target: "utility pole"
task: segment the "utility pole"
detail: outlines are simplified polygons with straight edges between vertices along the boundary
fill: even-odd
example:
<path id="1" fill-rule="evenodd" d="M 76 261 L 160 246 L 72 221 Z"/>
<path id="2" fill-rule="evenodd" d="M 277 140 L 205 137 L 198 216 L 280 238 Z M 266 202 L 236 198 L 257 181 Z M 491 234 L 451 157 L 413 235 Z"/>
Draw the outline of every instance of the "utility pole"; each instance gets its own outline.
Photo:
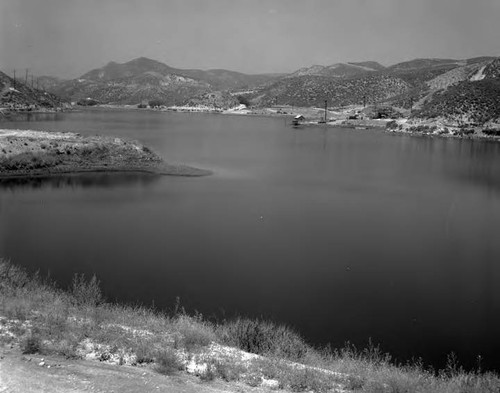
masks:
<path id="1" fill-rule="evenodd" d="M 325 113 L 324 118 L 326 124 L 327 121 L 327 100 L 325 100 Z"/>
<path id="2" fill-rule="evenodd" d="M 14 84 L 13 88 L 15 89 L 16 87 L 16 72 L 14 68 L 13 74 L 13 78 Z"/>
<path id="3" fill-rule="evenodd" d="M 364 95 L 363 98 L 363 107 L 366 108 L 366 95 Z"/>

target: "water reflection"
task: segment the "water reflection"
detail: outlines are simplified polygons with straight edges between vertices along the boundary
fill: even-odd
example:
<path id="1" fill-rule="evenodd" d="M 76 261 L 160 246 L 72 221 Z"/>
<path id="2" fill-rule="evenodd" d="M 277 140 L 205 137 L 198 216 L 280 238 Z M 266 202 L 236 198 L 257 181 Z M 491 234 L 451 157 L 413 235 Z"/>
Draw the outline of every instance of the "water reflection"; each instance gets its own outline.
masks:
<path id="1" fill-rule="evenodd" d="M 452 172 L 455 176 L 455 178 L 469 183 L 479 187 L 496 193 L 500 192 L 500 167 L 496 164 L 500 155 L 500 144 L 484 141 L 460 141 L 458 152 L 458 161 L 460 165 Z"/>
<path id="2" fill-rule="evenodd" d="M 161 176 L 152 174 L 133 172 L 128 173 L 87 173 L 49 176 L 45 177 L 21 178 L 0 178 L 0 191 L 5 190 L 14 191 L 32 189 L 52 189 L 69 188 L 73 189 L 82 188 L 107 188 L 124 185 L 147 186 L 157 181 Z"/>

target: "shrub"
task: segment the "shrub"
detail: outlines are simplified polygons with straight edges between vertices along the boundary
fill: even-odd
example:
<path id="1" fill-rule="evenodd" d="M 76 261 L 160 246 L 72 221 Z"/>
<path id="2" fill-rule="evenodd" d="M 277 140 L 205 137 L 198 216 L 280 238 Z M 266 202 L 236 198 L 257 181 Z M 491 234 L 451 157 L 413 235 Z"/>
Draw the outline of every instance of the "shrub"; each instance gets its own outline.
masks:
<path id="1" fill-rule="evenodd" d="M 166 375 L 171 375 L 175 373 L 184 369 L 184 366 L 177 355 L 175 351 L 171 348 L 167 348 L 158 352 L 155 359 L 156 363 L 155 369 L 158 373 Z"/>
<path id="2" fill-rule="evenodd" d="M 292 392 L 314 391 L 315 392 L 326 392 L 334 387 L 333 381 L 330 380 L 329 376 L 322 372 L 308 369 L 290 369 L 288 373 L 280 376 L 280 384 L 291 389 Z"/>
<path id="3" fill-rule="evenodd" d="M 151 108 L 160 107 L 165 105 L 165 102 L 161 100 L 157 99 L 156 99 L 148 101 L 148 104 Z"/>
<path id="4" fill-rule="evenodd" d="M 231 322 L 227 322 L 220 327 L 218 332 L 221 339 L 226 344 L 235 346 L 245 351 L 257 354 L 266 355 L 272 355 L 295 361 L 303 360 L 311 349 L 299 335 L 286 326 L 280 326 L 273 323 L 257 319 L 253 320 L 251 319 L 239 318 Z"/>
<path id="5" fill-rule="evenodd" d="M 42 349 L 42 346 L 41 339 L 37 334 L 33 335 L 33 334 L 29 336 L 28 336 L 21 341 L 20 346 L 21 350 L 23 354 L 33 354 L 40 353 Z"/>
<path id="6" fill-rule="evenodd" d="M 102 294 L 100 288 L 100 283 L 94 274 L 88 282 L 83 274 L 75 274 L 73 278 L 72 283 L 71 291 L 74 300 L 77 305 L 94 306 L 94 307 L 102 302 Z"/>
<path id="7" fill-rule="evenodd" d="M 391 121 L 386 124 L 386 128 L 391 130 L 399 128 L 398 127 L 398 126 L 397 122 L 393 120 L 394 121 Z"/>
<path id="8" fill-rule="evenodd" d="M 245 366 L 231 362 L 226 361 L 224 362 L 216 362 L 215 367 L 216 371 L 220 378 L 227 382 L 235 381 L 239 380 L 241 374 L 245 373 Z"/>
<path id="9" fill-rule="evenodd" d="M 191 351 L 201 347 L 205 347 L 209 345 L 214 341 L 216 337 L 213 330 L 213 327 L 206 322 L 203 321 L 201 315 L 193 317 L 183 314 L 179 314 L 174 321 L 174 328 L 182 337 L 180 341 L 185 348 L 189 351 Z"/>
<path id="10" fill-rule="evenodd" d="M 199 376 L 201 381 L 207 382 L 215 380 L 217 376 L 217 370 L 216 366 L 213 362 L 209 362 L 206 368 Z"/>

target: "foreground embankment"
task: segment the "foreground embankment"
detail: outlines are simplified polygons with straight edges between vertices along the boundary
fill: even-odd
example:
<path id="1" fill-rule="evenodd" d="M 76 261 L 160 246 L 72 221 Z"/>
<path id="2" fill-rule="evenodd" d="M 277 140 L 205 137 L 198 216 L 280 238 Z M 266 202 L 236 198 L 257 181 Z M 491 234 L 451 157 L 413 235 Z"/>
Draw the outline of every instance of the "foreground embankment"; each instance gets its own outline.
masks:
<path id="1" fill-rule="evenodd" d="M 165 390 L 192 392 L 224 391 L 229 392 L 262 392 L 271 390 L 329 392 L 361 391 L 366 392 L 472 393 L 497 392 L 500 388 L 500 380 L 497 374 L 463 371 L 452 356 L 447 368 L 439 372 L 424 369 L 420 364 L 396 365 L 375 346 L 359 351 L 349 346 L 335 351 L 314 349 L 290 328 L 264 321 L 241 318 L 220 323 L 209 322 L 198 314 L 190 316 L 177 304 L 170 313 L 161 313 L 141 307 L 132 307 L 104 302 L 97 279 L 76 275 L 68 290 L 62 290 L 54 283 L 24 270 L 0 259 L 0 391 L 89 391 L 90 387 L 102 391 L 119 390 L 125 392 Z"/>
<path id="2" fill-rule="evenodd" d="M 15 177 L 31 177 L 84 172 L 143 172 L 153 174 L 187 176 L 203 176 L 211 173 L 208 171 L 181 165 L 173 165 L 165 163 L 163 159 L 146 147 L 137 142 L 99 136 L 85 137 L 75 133 L 49 132 L 25 130 L 0 130 L 0 178 Z"/>

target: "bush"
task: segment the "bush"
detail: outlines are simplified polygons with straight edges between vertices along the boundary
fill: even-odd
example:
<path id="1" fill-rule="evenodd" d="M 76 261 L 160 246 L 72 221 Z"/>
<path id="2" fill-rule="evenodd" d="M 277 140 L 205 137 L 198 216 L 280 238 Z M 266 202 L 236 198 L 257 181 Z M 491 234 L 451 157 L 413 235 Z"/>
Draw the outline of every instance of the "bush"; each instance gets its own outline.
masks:
<path id="1" fill-rule="evenodd" d="M 184 347 L 189 351 L 191 351 L 201 347 L 205 347 L 211 344 L 216 338 L 212 327 L 208 323 L 203 321 L 200 315 L 193 317 L 183 314 L 179 314 L 174 321 L 174 329 L 182 336 L 181 341 Z"/>
<path id="2" fill-rule="evenodd" d="M 41 340 L 39 336 L 37 335 L 30 335 L 20 342 L 20 347 L 23 354 L 33 354 L 40 353 L 42 348 Z"/>
<path id="3" fill-rule="evenodd" d="M 391 121 L 386 124 L 386 128 L 391 130 L 396 129 L 398 128 L 398 124 L 395 120 Z"/>
<path id="4" fill-rule="evenodd" d="M 169 348 L 157 352 L 156 360 L 156 364 L 155 369 L 158 373 L 166 375 L 171 375 L 175 373 L 184 369 L 183 365 L 179 358 L 173 349 Z"/>
<path id="5" fill-rule="evenodd" d="M 150 100 L 148 103 L 148 105 L 152 108 L 160 107 L 165 105 L 165 102 L 161 100 L 156 99 L 154 100 Z"/>
<path id="6" fill-rule="evenodd" d="M 266 355 L 272 355 L 295 361 L 303 360 L 311 349 L 299 335 L 286 326 L 280 326 L 273 323 L 257 319 L 256 320 L 239 318 L 235 320 L 225 323 L 219 329 L 218 333 L 222 341 L 227 344 L 235 346 L 245 351 L 257 354 Z"/>
<path id="7" fill-rule="evenodd" d="M 77 305 L 90 306 L 96 306 L 102 302 L 102 294 L 100 288 L 100 284 L 95 275 L 94 274 L 88 282 L 85 278 L 84 274 L 75 274 L 73 278 L 71 291 L 74 300 Z"/>

